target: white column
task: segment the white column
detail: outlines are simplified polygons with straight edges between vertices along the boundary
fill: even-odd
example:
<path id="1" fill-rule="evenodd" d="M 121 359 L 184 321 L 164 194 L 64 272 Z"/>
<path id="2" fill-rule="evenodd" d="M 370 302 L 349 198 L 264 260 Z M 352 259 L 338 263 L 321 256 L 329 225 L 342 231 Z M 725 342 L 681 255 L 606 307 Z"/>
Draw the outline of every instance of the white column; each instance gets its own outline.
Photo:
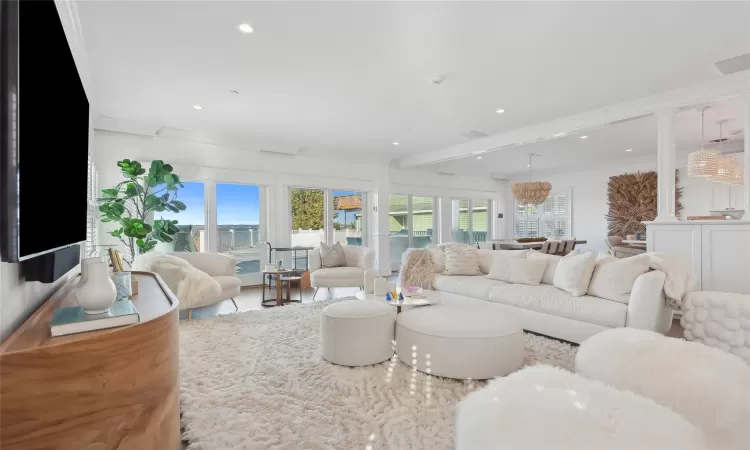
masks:
<path id="1" fill-rule="evenodd" d="M 744 209 L 745 211 L 743 219 L 750 220 L 750 95 L 746 95 L 743 100 L 744 112 L 744 151 L 743 155 L 744 167 L 744 184 L 743 188 L 744 200 Z"/>
<path id="2" fill-rule="evenodd" d="M 675 156 L 674 131 L 674 112 L 670 110 L 656 112 L 658 131 L 657 163 L 658 185 L 658 212 L 655 221 L 676 221 L 675 208 Z"/>
<path id="3" fill-rule="evenodd" d="M 377 178 L 375 184 L 376 189 L 372 196 L 372 202 L 368 202 L 372 210 L 372 225 L 370 228 L 372 232 L 371 246 L 376 254 L 376 269 L 380 276 L 387 276 L 391 274 L 390 258 L 390 233 L 389 200 L 390 189 L 389 182 L 389 164 L 387 162 L 378 164 L 377 171 Z"/>

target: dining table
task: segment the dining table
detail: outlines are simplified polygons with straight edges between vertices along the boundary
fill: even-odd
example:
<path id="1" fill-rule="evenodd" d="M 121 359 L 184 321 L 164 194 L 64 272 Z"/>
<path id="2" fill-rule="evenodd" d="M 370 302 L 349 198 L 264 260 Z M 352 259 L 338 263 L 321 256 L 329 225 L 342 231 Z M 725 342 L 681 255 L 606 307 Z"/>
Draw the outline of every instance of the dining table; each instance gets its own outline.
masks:
<path id="1" fill-rule="evenodd" d="M 533 249 L 537 250 L 542 248 L 543 241 L 529 242 L 519 242 L 516 240 L 496 240 L 492 241 L 494 249 L 513 250 Z M 587 240 L 575 240 L 576 245 L 587 244 Z"/>

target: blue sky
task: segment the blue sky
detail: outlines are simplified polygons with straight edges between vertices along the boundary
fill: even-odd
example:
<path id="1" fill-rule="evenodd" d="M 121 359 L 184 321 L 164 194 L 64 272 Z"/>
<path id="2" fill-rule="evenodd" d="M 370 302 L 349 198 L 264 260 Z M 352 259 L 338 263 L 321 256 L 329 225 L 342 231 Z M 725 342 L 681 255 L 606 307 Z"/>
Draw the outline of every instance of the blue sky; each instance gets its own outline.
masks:
<path id="1" fill-rule="evenodd" d="M 240 224 L 259 224 L 259 187 L 254 185 L 233 184 L 225 183 L 217 183 L 216 187 L 217 203 L 217 225 Z M 205 225 L 204 184 L 200 182 L 183 182 L 185 187 L 178 191 L 178 199 L 187 205 L 187 209 L 179 213 L 173 213 L 166 211 L 162 213 L 156 213 L 156 217 L 162 216 L 164 219 L 177 220 L 179 225 Z M 346 221 L 350 223 L 355 220 L 355 214 L 361 210 L 348 210 L 346 214 Z M 344 196 L 360 193 L 355 191 L 337 190 L 333 192 L 334 196 Z M 344 211 L 338 211 L 339 215 L 334 221 L 344 223 Z"/>
<path id="2" fill-rule="evenodd" d="M 230 184 L 226 183 L 216 184 L 217 205 L 217 225 L 240 224 L 259 224 L 259 187 L 254 185 Z M 204 184 L 199 182 L 184 182 L 184 187 L 178 191 L 178 199 L 187 205 L 187 209 L 179 213 L 171 213 L 166 211 L 162 213 L 155 213 L 166 219 L 177 220 L 180 225 L 205 225 Z"/>

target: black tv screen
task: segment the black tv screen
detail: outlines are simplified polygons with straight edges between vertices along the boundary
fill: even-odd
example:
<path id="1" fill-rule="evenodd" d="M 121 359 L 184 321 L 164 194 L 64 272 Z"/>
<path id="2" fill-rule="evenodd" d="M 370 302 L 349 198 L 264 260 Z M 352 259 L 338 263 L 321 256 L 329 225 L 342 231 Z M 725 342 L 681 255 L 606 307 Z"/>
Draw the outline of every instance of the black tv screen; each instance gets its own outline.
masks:
<path id="1" fill-rule="evenodd" d="M 54 1 L 2 1 L 0 13 L 0 103 L 2 107 L 0 153 L 2 160 L 2 195 L 0 199 L 2 210 L 2 261 L 15 262 L 85 241 L 86 231 L 89 130 L 89 104 Z"/>

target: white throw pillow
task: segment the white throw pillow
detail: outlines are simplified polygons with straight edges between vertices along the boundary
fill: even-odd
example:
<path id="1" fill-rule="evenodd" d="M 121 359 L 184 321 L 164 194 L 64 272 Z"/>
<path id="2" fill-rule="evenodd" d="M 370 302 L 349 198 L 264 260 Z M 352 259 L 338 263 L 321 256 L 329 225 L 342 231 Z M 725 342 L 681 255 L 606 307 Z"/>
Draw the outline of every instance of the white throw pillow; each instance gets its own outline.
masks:
<path id="1" fill-rule="evenodd" d="M 526 258 L 527 250 L 494 250 L 478 249 L 478 258 L 480 271 L 484 274 L 488 274 L 490 271 L 496 257 Z"/>
<path id="2" fill-rule="evenodd" d="M 511 257 L 496 257 L 493 265 L 488 276 L 490 278 L 515 284 L 538 285 L 543 277 L 547 265 L 547 261 L 541 260 L 530 260 L 525 258 Z"/>
<path id="3" fill-rule="evenodd" d="M 631 257 L 620 259 L 610 255 L 602 258 L 597 258 L 594 271 L 588 289 L 588 295 L 599 297 L 627 304 L 629 300 L 629 295 L 637 278 L 650 270 L 650 257 L 646 254 L 642 254 Z"/>
<path id="4" fill-rule="evenodd" d="M 529 250 L 527 257 L 528 259 L 537 260 L 543 260 L 547 262 L 545 272 L 540 283 L 553 285 L 554 276 L 559 262 L 563 257 L 559 255 L 554 255 L 542 253 L 535 250 Z"/>
<path id="5" fill-rule="evenodd" d="M 326 268 L 342 267 L 346 266 L 346 258 L 343 247 L 339 241 L 334 244 L 329 246 L 323 242 L 320 243 L 321 267 Z"/>
<path id="6" fill-rule="evenodd" d="M 445 253 L 443 247 L 437 247 L 433 246 L 427 249 L 430 253 L 432 258 L 433 268 L 435 273 L 441 273 L 445 272 Z"/>
<path id="7" fill-rule="evenodd" d="M 445 246 L 445 275 L 479 275 L 480 273 L 478 262 L 477 248 L 472 246 L 459 244 L 450 244 Z"/>
<path id="8" fill-rule="evenodd" d="M 554 286 L 577 297 L 585 295 L 587 291 L 594 270 L 596 258 L 596 252 L 591 251 L 586 253 L 580 254 L 567 255 L 559 260 L 553 280 Z"/>

